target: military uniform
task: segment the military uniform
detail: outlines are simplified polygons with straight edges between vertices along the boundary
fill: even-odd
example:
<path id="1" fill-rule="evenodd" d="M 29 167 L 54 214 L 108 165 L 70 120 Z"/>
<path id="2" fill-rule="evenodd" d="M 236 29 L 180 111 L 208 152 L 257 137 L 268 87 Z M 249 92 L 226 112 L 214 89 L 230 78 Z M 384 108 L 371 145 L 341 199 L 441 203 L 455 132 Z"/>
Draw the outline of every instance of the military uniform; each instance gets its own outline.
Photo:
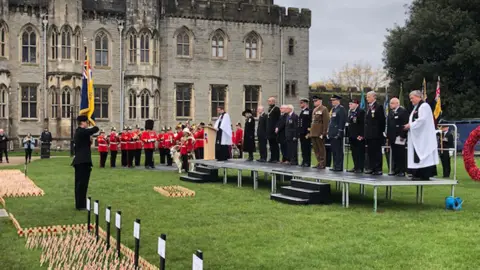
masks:
<path id="1" fill-rule="evenodd" d="M 300 140 L 301 149 L 302 155 L 302 166 L 307 167 L 311 167 L 311 151 L 312 149 L 311 140 L 308 136 L 310 127 L 312 120 L 312 116 L 310 111 L 308 107 L 304 108 L 298 116 L 298 136 Z M 308 104 L 308 100 L 301 100 L 305 102 Z"/>
<path id="2" fill-rule="evenodd" d="M 365 137 L 367 146 L 367 150 L 369 165 L 369 170 L 365 173 L 377 175 L 382 175 L 382 168 L 383 164 L 382 159 L 382 146 L 384 139 L 383 135 L 385 128 L 385 115 L 383 106 L 379 104 L 376 101 L 371 104 L 367 104 L 368 108 L 366 115 L 365 122 Z"/>
<path id="3" fill-rule="evenodd" d="M 155 143 L 157 139 L 157 135 L 155 131 L 153 131 L 154 124 L 154 120 L 146 120 L 145 125 L 145 127 L 146 131 L 142 132 L 141 136 L 141 140 L 143 143 L 145 155 L 145 161 L 144 165 L 146 169 L 151 168 L 155 168 L 154 162 L 153 155 L 155 148 Z"/>
<path id="4" fill-rule="evenodd" d="M 105 168 L 105 164 L 107 159 L 108 153 L 108 144 L 107 139 L 104 132 L 102 130 L 97 138 L 98 147 L 98 151 L 100 155 L 100 168 Z"/>
<path id="5" fill-rule="evenodd" d="M 110 157 L 110 164 L 111 168 L 115 168 L 116 166 L 116 159 L 118 152 L 118 146 L 120 141 L 118 135 L 115 131 L 115 128 L 112 128 L 108 141 L 109 143 L 109 149 L 111 154 Z"/>
<path id="6" fill-rule="evenodd" d="M 341 105 L 337 105 L 332 109 L 332 113 L 329 124 L 328 133 L 331 144 L 333 159 L 333 166 L 332 171 L 343 171 L 344 154 L 343 149 L 343 145 L 344 131 L 347 118 L 347 114 L 345 108 Z M 340 99 L 340 96 L 334 96 L 334 98 Z"/>
<path id="7" fill-rule="evenodd" d="M 88 187 L 91 171 L 92 166 L 91 151 L 91 136 L 99 131 L 98 127 L 95 126 L 91 128 L 84 128 L 78 127 L 75 132 L 74 139 L 74 147 L 75 155 L 73 159 L 72 164 L 75 170 L 75 203 L 77 210 L 85 210 L 86 206 L 86 200 Z M 77 116 L 77 122 L 87 122 L 88 120 L 86 116 Z"/>
<path id="8" fill-rule="evenodd" d="M 326 107 L 321 105 L 313 109 L 312 117 L 312 121 L 310 131 L 310 137 L 312 141 L 312 144 L 318 164 L 317 164 L 316 168 L 324 169 L 326 165 L 326 161 L 325 140 L 326 139 L 329 120 L 329 115 L 328 111 Z"/>
<path id="9" fill-rule="evenodd" d="M 350 110 L 348 118 L 348 125 L 347 132 L 349 140 L 352 156 L 354 167 L 350 172 L 363 172 L 365 165 L 365 146 L 364 131 L 365 111 L 359 107 L 354 110 Z M 352 101 L 354 102 L 359 103 L 356 101 Z"/>
<path id="10" fill-rule="evenodd" d="M 285 113 L 286 121 L 285 130 L 286 148 L 286 160 L 292 165 L 298 165 L 298 122 L 299 117 L 292 110 L 291 114 Z"/>

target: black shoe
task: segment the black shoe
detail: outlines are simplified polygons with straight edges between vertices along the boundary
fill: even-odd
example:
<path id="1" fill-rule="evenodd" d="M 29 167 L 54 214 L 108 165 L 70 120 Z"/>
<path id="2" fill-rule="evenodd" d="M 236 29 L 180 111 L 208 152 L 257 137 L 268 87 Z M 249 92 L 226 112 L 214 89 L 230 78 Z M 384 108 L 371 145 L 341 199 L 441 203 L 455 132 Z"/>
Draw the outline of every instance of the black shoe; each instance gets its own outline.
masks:
<path id="1" fill-rule="evenodd" d="M 151 167 L 145 166 L 145 169 L 149 169 Z"/>
<path id="2" fill-rule="evenodd" d="M 368 170 L 363 173 L 367 174 L 373 174 L 373 171 L 372 170 Z"/>
<path id="3" fill-rule="evenodd" d="M 77 211 L 85 211 L 88 209 L 86 208 L 76 208 Z"/>
<path id="4" fill-rule="evenodd" d="M 390 173 L 387 175 L 392 176 L 396 176 L 398 174 L 396 173 Z"/>
<path id="5" fill-rule="evenodd" d="M 353 172 L 358 173 L 363 173 L 363 170 L 356 170 Z"/>
<path id="6" fill-rule="evenodd" d="M 344 170 L 340 169 L 331 168 L 330 171 L 337 172 L 341 172 Z"/>
<path id="7" fill-rule="evenodd" d="M 265 163 L 267 161 L 264 159 L 259 159 L 255 161 L 262 163 Z"/>
<path id="8" fill-rule="evenodd" d="M 400 177 L 405 177 L 405 173 L 399 173 L 395 176 Z"/>
<path id="9" fill-rule="evenodd" d="M 377 176 L 383 175 L 383 173 L 378 171 L 374 172 L 371 174 Z"/>
<path id="10" fill-rule="evenodd" d="M 353 169 L 349 170 L 348 170 L 345 172 L 354 173 L 357 171 Z"/>
<path id="11" fill-rule="evenodd" d="M 149 167 L 152 169 L 153 169 L 157 168 L 154 166 Z"/>

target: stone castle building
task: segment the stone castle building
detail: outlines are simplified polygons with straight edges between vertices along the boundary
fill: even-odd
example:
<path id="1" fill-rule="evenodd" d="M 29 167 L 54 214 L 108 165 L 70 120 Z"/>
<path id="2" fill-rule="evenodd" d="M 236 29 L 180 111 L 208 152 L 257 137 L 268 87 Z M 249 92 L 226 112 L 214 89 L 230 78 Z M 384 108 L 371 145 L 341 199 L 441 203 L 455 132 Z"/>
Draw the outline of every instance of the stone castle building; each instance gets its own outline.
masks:
<path id="1" fill-rule="evenodd" d="M 38 136 L 46 126 L 62 147 L 66 147 L 70 138 L 71 116 L 78 114 L 85 46 L 92 64 L 95 93 L 95 114 L 98 125 L 107 130 L 112 126 L 119 128 L 123 125 L 143 125 L 145 119 L 154 119 L 156 129 L 190 119 L 194 122 L 209 122 L 215 119 L 217 106 L 223 105 L 232 117 L 232 121 L 242 121 L 241 112 L 246 108 L 254 109 L 259 105 L 265 105 L 268 96 L 275 96 L 282 102 L 296 104 L 299 96 L 308 96 L 309 32 L 312 12 L 308 9 L 286 8 L 275 5 L 272 0 L 0 0 L 0 126 L 13 138 L 21 138 L 28 133 Z"/>

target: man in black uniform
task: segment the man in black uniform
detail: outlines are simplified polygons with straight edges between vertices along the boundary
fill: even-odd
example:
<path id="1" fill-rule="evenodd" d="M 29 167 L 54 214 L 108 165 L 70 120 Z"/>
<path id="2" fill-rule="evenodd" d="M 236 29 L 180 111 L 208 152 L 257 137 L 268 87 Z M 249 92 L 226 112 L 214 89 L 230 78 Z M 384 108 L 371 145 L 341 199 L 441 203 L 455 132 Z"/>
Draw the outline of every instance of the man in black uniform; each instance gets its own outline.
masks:
<path id="1" fill-rule="evenodd" d="M 349 111 L 347 134 L 348 134 L 354 167 L 353 169 L 346 171 L 349 172 L 362 173 L 364 169 L 365 150 L 364 129 L 365 111 L 359 107 L 359 100 L 353 100 L 349 102 L 350 113 Z"/>
<path id="2" fill-rule="evenodd" d="M 273 96 L 268 99 L 269 108 L 267 114 L 267 136 L 269 143 L 271 153 L 269 162 L 274 163 L 279 162 L 280 159 L 279 146 L 277 139 L 277 134 L 275 131 L 276 127 L 281 115 L 279 107 L 275 105 L 276 100 Z"/>
<path id="3" fill-rule="evenodd" d="M 277 141 L 280 145 L 280 150 L 282 154 L 282 159 L 280 163 L 287 162 L 287 146 L 285 134 L 285 130 L 287 122 L 287 120 L 286 105 L 282 105 L 280 108 L 281 115 L 277 124 L 275 131 L 277 134 Z"/>
<path id="4" fill-rule="evenodd" d="M 75 204 L 77 210 L 86 210 L 86 200 L 89 181 L 92 165 L 93 167 L 91 156 L 91 136 L 98 132 L 99 128 L 95 126 L 91 128 L 88 128 L 88 118 L 85 116 L 78 116 L 77 121 L 79 125 L 75 132 L 74 141 L 74 145 L 75 155 L 72 164 L 75 170 Z"/>
<path id="5" fill-rule="evenodd" d="M 9 139 L 6 134 L 5 134 L 3 129 L 0 129 L 0 163 L 3 163 L 3 154 L 5 154 L 7 164 L 8 162 L 9 164 L 8 151 L 8 143 Z"/>
<path id="6" fill-rule="evenodd" d="M 256 152 L 255 139 L 255 118 L 253 117 L 253 113 L 250 109 L 246 109 L 242 114 L 246 119 L 245 121 L 243 137 L 243 151 L 248 153 L 248 157 L 247 161 L 253 161 L 253 153 Z"/>
<path id="7" fill-rule="evenodd" d="M 286 164 L 291 165 L 298 165 L 298 125 L 299 117 L 295 114 L 293 105 L 285 105 L 285 111 L 286 123 L 285 128 L 286 150 Z"/>
<path id="8" fill-rule="evenodd" d="M 384 138 L 383 135 L 385 128 L 385 115 L 383 106 L 376 101 L 376 94 L 373 90 L 367 93 L 367 111 L 365 121 L 365 137 L 367 146 L 367 150 L 369 165 L 369 169 L 364 173 L 369 174 L 378 175 L 382 175 L 382 165 L 383 167 L 382 159 L 382 146 Z"/>
<path id="9" fill-rule="evenodd" d="M 41 157 L 42 159 L 51 157 L 50 156 L 50 151 L 52 139 L 52 136 L 48 129 L 49 128 L 45 128 L 43 132 L 42 131 L 40 139 L 41 143 Z"/>
<path id="10" fill-rule="evenodd" d="M 447 126 L 441 126 L 441 131 L 437 134 L 438 146 L 439 154 L 443 169 L 443 176 L 444 178 L 448 178 L 450 177 L 451 167 L 451 156 L 453 155 L 454 143 L 454 138 L 452 132 L 449 131 L 449 127 Z"/>
<path id="11" fill-rule="evenodd" d="M 259 149 L 260 155 L 260 159 L 256 160 L 259 162 L 266 162 L 267 158 L 267 115 L 264 111 L 264 107 L 260 105 L 257 109 L 258 117 L 258 121 L 257 134 Z"/>
<path id="12" fill-rule="evenodd" d="M 299 116 L 298 125 L 298 136 L 300 140 L 302 156 L 302 162 L 301 167 L 311 167 L 311 160 L 312 148 L 311 139 L 306 137 L 309 133 L 310 127 L 312 120 L 312 115 L 309 109 L 309 100 L 303 97 L 300 101 L 300 108 L 302 109 Z"/>
<path id="13" fill-rule="evenodd" d="M 345 109 L 340 103 L 341 97 L 337 95 L 333 95 L 331 99 L 332 107 L 332 116 L 331 114 L 328 130 L 328 136 L 330 139 L 333 158 L 333 167 L 329 170 L 337 172 L 343 171 L 344 154 L 343 149 L 343 145 L 344 131 L 347 119 L 347 114 Z"/>
<path id="14" fill-rule="evenodd" d="M 390 101 L 390 110 L 388 114 L 387 123 L 387 130 L 386 132 L 387 138 L 391 147 L 392 155 L 392 164 L 389 165 L 392 166 L 392 173 L 388 174 L 391 176 L 398 175 L 396 176 L 404 177 L 407 169 L 406 162 L 407 162 L 406 157 L 407 152 L 406 148 L 405 150 L 408 131 L 404 130 L 403 128 L 409 121 L 409 115 L 406 109 L 400 106 L 399 98 L 392 98 Z"/>

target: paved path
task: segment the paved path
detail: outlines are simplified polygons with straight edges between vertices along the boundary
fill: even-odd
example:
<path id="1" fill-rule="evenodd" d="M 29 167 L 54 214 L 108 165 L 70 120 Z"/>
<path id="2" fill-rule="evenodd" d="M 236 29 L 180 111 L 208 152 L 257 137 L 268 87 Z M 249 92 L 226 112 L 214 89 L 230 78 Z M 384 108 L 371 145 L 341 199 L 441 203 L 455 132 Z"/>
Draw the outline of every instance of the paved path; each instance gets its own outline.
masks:
<path id="1" fill-rule="evenodd" d="M 24 164 L 26 158 L 17 156 L 11 156 L 13 157 L 9 157 L 9 163 L 6 163 L 5 159 L 4 158 L 3 163 L 0 163 L 0 168 L 5 166 L 9 166 L 20 165 Z M 34 162 L 36 160 L 40 159 L 40 157 L 32 157 L 32 162 Z"/>

